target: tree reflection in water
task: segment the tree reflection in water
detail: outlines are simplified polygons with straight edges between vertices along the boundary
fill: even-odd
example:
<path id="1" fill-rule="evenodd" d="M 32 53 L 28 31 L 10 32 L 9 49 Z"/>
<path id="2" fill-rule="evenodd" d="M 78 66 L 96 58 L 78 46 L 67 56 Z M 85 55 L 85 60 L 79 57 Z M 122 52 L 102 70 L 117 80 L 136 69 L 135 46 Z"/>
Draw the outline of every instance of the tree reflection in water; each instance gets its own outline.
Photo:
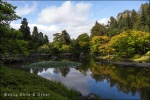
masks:
<path id="1" fill-rule="evenodd" d="M 107 82 L 110 82 L 110 87 L 117 86 L 118 90 L 123 92 L 126 93 L 132 92 L 132 95 L 135 95 L 136 91 L 137 93 L 137 90 L 140 95 L 141 99 L 148 100 L 150 99 L 149 97 L 150 89 L 150 68 L 129 67 L 125 66 L 124 67 L 120 66 L 118 66 L 110 64 L 105 64 L 103 63 L 96 65 L 96 62 L 92 59 L 89 60 L 91 61 L 85 61 L 90 63 L 85 65 L 88 65 L 85 67 L 84 65 L 84 68 L 82 67 L 80 67 L 80 71 L 85 71 L 87 70 L 85 68 L 89 68 L 92 73 L 91 75 L 96 81 L 97 82 L 107 80 Z"/>
<path id="2" fill-rule="evenodd" d="M 141 99 L 148 100 L 150 99 L 149 97 L 150 89 L 150 68 L 128 67 L 127 66 L 125 67 L 108 64 L 100 63 L 102 64 L 96 64 L 95 60 L 90 58 L 87 58 L 82 60 L 82 65 L 78 67 L 74 68 L 77 70 L 82 74 L 85 76 L 87 76 L 88 72 L 90 71 L 91 74 L 90 74 L 93 79 L 95 79 L 96 82 L 100 82 L 105 81 L 110 84 L 110 87 L 117 87 L 118 91 L 122 91 L 127 94 L 131 92 L 133 96 L 134 95 L 138 92 L 141 98 Z M 62 73 L 60 74 L 64 77 L 66 77 L 70 70 L 70 68 L 54 68 L 54 73 Z M 47 69 L 37 68 L 39 69 L 33 69 L 33 73 L 37 73 Z"/>
<path id="3" fill-rule="evenodd" d="M 97 82 L 106 80 L 106 81 L 110 83 L 110 87 L 116 86 L 120 92 L 121 91 L 122 91 L 127 94 L 127 93 L 131 92 L 133 96 L 138 90 L 138 92 L 140 95 L 141 99 L 148 100 L 150 99 L 149 97 L 150 89 L 150 69 L 148 68 L 131 67 L 123 66 L 125 67 L 119 66 L 108 64 L 100 63 L 102 64 L 96 64 L 95 60 L 93 59 L 85 59 L 83 60 L 82 61 L 82 66 L 76 68 L 76 70 L 78 70 L 85 75 L 86 75 L 88 70 L 90 70 L 92 72 L 91 77 L 95 79 L 96 81 Z"/>
<path id="4" fill-rule="evenodd" d="M 59 68 L 59 69 L 62 74 L 62 76 L 66 77 L 67 73 L 68 74 L 70 70 L 70 68 Z"/>

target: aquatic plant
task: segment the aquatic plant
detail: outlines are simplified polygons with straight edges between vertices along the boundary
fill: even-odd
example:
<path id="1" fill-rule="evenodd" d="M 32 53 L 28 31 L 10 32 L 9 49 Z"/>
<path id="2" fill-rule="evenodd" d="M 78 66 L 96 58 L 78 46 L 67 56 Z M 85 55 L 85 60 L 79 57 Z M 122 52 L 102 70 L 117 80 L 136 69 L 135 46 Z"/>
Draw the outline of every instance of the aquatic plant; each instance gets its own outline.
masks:
<path id="1" fill-rule="evenodd" d="M 24 66 L 30 68 L 34 68 L 38 67 L 39 69 L 39 67 L 44 68 L 54 68 L 67 67 L 76 67 L 81 65 L 82 64 L 78 62 L 64 61 L 44 61 L 40 62 L 32 63 L 29 65 Z"/>

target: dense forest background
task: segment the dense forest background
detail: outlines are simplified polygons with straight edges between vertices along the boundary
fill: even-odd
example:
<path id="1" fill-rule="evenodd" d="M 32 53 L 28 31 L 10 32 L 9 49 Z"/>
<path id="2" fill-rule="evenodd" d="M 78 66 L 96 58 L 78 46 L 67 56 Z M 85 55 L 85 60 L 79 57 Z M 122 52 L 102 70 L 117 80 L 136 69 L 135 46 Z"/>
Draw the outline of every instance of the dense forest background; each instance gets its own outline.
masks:
<path id="1" fill-rule="evenodd" d="M 68 32 L 66 30 L 62 30 L 62 32 L 53 34 L 53 42 L 49 42 L 48 36 L 41 32 L 38 32 L 38 28 L 36 25 L 31 33 L 30 28 L 28 25 L 28 22 L 26 18 L 23 18 L 19 30 L 13 29 L 10 25 L 10 23 L 14 20 L 20 19 L 21 17 L 17 15 L 15 11 L 16 7 L 6 2 L 0 1 L 1 3 L 0 9 L 1 7 L 0 20 L 0 54 L 1 58 L 6 57 L 13 58 L 18 56 L 18 54 L 22 54 L 26 57 L 27 57 L 32 53 L 48 53 L 54 55 L 58 55 L 61 53 L 71 53 L 77 56 L 78 56 L 82 53 L 83 55 L 92 54 L 102 56 L 108 56 L 110 57 L 112 55 L 117 57 L 126 58 L 135 58 L 145 54 L 149 51 L 150 51 L 150 4 L 148 3 L 142 4 L 139 10 L 138 11 L 132 10 L 126 10 L 122 12 L 119 13 L 116 18 L 112 16 L 110 18 L 107 25 L 106 25 L 101 24 L 96 21 L 94 26 L 90 28 L 91 32 L 90 36 L 86 33 L 80 33 L 82 34 L 77 37 L 77 39 L 71 39 Z"/>

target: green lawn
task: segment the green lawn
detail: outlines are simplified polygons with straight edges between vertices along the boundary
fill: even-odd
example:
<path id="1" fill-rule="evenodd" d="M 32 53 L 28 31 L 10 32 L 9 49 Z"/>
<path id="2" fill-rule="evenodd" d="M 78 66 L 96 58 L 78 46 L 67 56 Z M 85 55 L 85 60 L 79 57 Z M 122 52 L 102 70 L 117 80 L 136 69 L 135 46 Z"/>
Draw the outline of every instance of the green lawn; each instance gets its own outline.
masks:
<path id="1" fill-rule="evenodd" d="M 149 51 L 144 55 L 135 59 L 133 59 L 133 61 L 138 62 L 150 62 L 150 51 Z"/>
<path id="2" fill-rule="evenodd" d="M 1 86 L 0 96 L 1 100 L 19 99 L 28 100 L 40 99 L 40 100 L 44 99 L 55 100 L 77 100 L 78 98 L 77 94 L 75 91 L 75 90 L 68 89 L 67 87 L 62 84 L 58 82 L 54 82 L 43 78 L 37 75 L 29 73 L 24 71 L 11 69 L 5 66 L 0 66 L 0 77 L 1 75 L 0 82 L 0 88 Z"/>

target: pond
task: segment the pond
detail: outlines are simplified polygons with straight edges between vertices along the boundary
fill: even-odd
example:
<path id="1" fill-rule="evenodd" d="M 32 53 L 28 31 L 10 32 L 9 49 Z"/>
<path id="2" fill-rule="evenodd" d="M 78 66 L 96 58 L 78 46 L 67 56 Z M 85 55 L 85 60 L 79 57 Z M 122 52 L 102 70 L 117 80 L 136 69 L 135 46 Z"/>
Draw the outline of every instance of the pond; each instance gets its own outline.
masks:
<path id="1" fill-rule="evenodd" d="M 30 73 L 33 73 L 43 77 L 49 80 L 59 81 L 66 85 L 67 87 L 75 89 L 81 92 L 81 94 L 86 96 L 90 93 L 98 94 L 97 95 L 102 98 L 117 99 L 137 99 L 148 100 L 150 99 L 149 95 L 150 91 L 150 68 L 135 67 L 119 66 L 103 63 L 99 63 L 97 64 L 95 60 L 91 59 L 82 59 L 84 60 L 80 61 L 82 64 L 81 66 L 69 68 L 30 68 Z"/>

